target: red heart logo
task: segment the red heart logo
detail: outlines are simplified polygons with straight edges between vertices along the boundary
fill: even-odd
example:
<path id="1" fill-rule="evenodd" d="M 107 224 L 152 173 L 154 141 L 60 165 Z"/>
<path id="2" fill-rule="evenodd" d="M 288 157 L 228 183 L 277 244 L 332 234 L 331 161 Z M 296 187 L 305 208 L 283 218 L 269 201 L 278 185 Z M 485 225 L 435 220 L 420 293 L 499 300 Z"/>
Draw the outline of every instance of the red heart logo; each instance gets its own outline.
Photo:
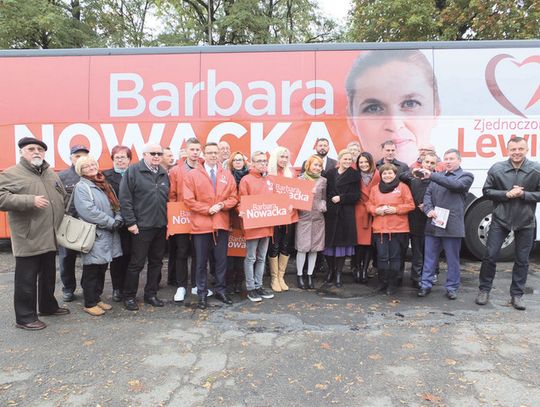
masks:
<path id="1" fill-rule="evenodd" d="M 498 64 L 505 59 L 511 59 L 513 64 L 519 68 L 530 63 L 540 63 L 540 55 L 531 56 L 520 62 L 516 61 L 512 55 L 506 54 L 500 54 L 490 60 L 486 67 L 485 78 L 487 87 L 491 94 L 499 104 L 512 113 L 525 118 L 527 116 L 519 109 L 505 96 L 496 80 L 495 71 Z M 535 104 L 540 100 L 540 84 L 525 107 L 525 111 Z"/>

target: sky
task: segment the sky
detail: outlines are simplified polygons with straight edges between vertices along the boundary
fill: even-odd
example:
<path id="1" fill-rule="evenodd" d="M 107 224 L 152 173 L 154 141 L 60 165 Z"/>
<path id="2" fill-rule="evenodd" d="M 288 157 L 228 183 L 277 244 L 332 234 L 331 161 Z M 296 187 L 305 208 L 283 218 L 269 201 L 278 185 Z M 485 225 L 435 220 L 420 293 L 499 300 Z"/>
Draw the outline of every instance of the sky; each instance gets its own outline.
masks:
<path id="1" fill-rule="evenodd" d="M 351 2 L 350 0 L 317 0 L 319 4 L 321 9 L 325 14 L 329 15 L 335 19 L 336 19 L 338 23 L 343 23 L 343 20 L 346 18 Z"/>

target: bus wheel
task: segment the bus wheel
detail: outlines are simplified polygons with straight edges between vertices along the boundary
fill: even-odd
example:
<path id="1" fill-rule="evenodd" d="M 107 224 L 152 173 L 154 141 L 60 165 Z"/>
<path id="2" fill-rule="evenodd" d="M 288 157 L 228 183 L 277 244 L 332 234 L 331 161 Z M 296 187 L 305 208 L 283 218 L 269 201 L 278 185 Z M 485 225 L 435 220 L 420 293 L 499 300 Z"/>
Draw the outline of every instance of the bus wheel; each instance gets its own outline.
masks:
<path id="1" fill-rule="evenodd" d="M 465 234 L 466 232 L 465 243 L 467 248 L 472 255 L 478 259 L 482 259 L 485 253 L 489 229 L 491 222 L 493 205 L 491 201 L 486 200 L 478 203 L 468 210 L 465 219 Z M 514 240 L 513 231 L 504 240 L 499 256 L 498 261 L 511 261 L 514 256 Z"/>

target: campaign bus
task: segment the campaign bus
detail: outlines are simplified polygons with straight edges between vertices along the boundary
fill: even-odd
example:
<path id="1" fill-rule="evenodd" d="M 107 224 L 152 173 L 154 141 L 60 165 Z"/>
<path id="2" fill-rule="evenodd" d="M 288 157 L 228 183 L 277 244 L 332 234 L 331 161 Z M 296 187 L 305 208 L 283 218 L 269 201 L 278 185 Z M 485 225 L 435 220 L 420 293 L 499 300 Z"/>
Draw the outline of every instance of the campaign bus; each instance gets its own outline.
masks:
<path id="1" fill-rule="evenodd" d="M 279 145 L 290 149 L 293 165 L 298 168 L 313 153 L 316 139 L 327 138 L 330 142 L 329 156 L 333 157 L 351 141 L 358 141 L 363 149 L 380 159 L 382 142 L 393 139 L 397 148 L 397 159 L 411 165 L 417 158 L 419 145 L 433 144 L 440 158 L 448 148 L 458 148 L 462 155 L 462 168 L 474 173 L 475 179 L 467 204 L 465 245 L 475 257 L 482 257 L 491 218 L 492 203 L 482 198 L 482 186 L 490 165 L 507 157 L 506 144 L 511 137 L 521 136 L 528 141 L 530 159 L 536 160 L 539 152 L 540 102 L 540 40 L 522 41 L 428 42 L 178 47 L 123 49 L 22 50 L 0 50 L 0 171 L 19 161 L 18 139 L 29 136 L 41 139 L 49 146 L 45 159 L 58 171 L 70 166 L 70 145 L 86 144 L 103 169 L 111 167 L 110 151 L 117 144 L 131 148 L 135 160 L 141 157 L 144 143 L 154 142 L 170 148 L 177 157 L 188 138 L 197 137 L 203 142 L 227 140 L 232 151 L 239 150 L 249 156 L 255 150 L 269 152 Z M 511 234 L 505 241 L 501 257 L 511 259 L 513 239 Z M 3 215 L 0 221 L 0 237 L 10 236 Z"/>

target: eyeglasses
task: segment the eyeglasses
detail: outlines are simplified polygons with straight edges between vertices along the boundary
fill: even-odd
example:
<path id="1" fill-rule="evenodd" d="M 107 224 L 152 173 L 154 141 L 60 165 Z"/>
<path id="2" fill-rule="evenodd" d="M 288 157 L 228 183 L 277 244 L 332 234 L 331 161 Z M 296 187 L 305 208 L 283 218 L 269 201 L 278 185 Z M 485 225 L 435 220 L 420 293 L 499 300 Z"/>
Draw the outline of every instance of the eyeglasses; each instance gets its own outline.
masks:
<path id="1" fill-rule="evenodd" d="M 244 159 L 242 158 L 237 158 L 239 159 L 234 159 L 231 161 L 236 162 L 244 162 Z"/>
<path id="2" fill-rule="evenodd" d="M 117 160 L 124 160 L 129 158 L 126 156 L 116 156 L 112 159 Z"/>
<path id="3" fill-rule="evenodd" d="M 255 161 L 254 162 L 254 163 L 259 164 L 265 164 L 269 162 L 266 160 L 257 160 Z"/>
<path id="4" fill-rule="evenodd" d="M 147 154 L 148 154 L 155 157 L 156 156 L 161 156 L 159 157 L 163 156 L 163 152 L 147 152 Z"/>

